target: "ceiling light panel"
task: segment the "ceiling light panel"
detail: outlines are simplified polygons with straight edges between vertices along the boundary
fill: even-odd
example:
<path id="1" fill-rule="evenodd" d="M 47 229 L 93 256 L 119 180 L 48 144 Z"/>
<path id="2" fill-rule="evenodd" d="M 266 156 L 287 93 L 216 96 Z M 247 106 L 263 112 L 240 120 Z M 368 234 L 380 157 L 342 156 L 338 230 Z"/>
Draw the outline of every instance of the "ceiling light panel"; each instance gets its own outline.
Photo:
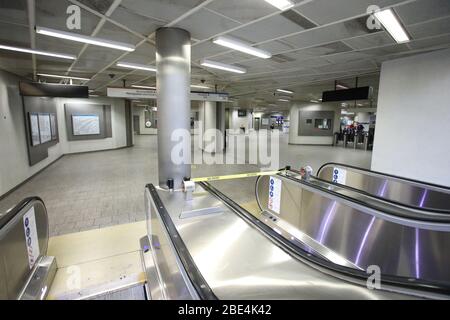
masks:
<path id="1" fill-rule="evenodd" d="M 291 8 L 295 5 L 294 4 L 292 1 L 288 0 L 264 0 L 268 3 L 272 5 L 278 9 L 283 11 Z"/>
<path id="2" fill-rule="evenodd" d="M 250 45 L 247 43 L 237 40 L 233 38 L 220 36 L 221 37 L 214 38 L 212 41 L 213 43 L 233 49 L 251 55 L 266 59 L 270 58 L 272 56 L 270 52 L 261 49 L 255 48 Z"/>
<path id="3" fill-rule="evenodd" d="M 38 76 L 44 77 L 55 78 L 66 79 L 79 80 L 84 81 L 88 81 L 91 79 L 87 78 L 77 77 L 70 76 L 58 75 L 42 73 L 37 73 Z"/>
<path id="4" fill-rule="evenodd" d="M 394 39 L 398 43 L 404 43 L 410 41 L 410 38 L 402 25 L 392 9 L 387 9 L 381 11 L 375 12 L 374 15 L 376 18 L 383 26 L 386 30 Z"/>
<path id="5" fill-rule="evenodd" d="M 227 71 L 241 74 L 246 73 L 246 69 L 232 65 L 222 63 L 205 59 L 204 59 L 199 63 L 203 66 L 217 69 Z"/>
<path id="6" fill-rule="evenodd" d="M 37 50 L 28 48 L 17 47 L 4 45 L 0 45 L 0 49 L 5 50 L 20 52 L 29 53 L 39 55 L 47 56 L 65 59 L 75 60 L 76 56 L 72 55 L 53 52 Z"/>
<path id="7" fill-rule="evenodd" d="M 157 71 L 156 67 L 147 65 L 133 63 L 122 61 L 118 61 L 120 62 L 117 62 L 116 66 L 125 68 L 141 70 L 155 72 Z"/>
<path id="8" fill-rule="evenodd" d="M 42 27 L 36 26 L 36 33 L 53 37 L 94 45 L 111 48 L 119 50 L 131 52 L 135 50 L 135 46 L 129 44 L 116 41 L 83 35 L 75 33 L 63 31 Z"/>

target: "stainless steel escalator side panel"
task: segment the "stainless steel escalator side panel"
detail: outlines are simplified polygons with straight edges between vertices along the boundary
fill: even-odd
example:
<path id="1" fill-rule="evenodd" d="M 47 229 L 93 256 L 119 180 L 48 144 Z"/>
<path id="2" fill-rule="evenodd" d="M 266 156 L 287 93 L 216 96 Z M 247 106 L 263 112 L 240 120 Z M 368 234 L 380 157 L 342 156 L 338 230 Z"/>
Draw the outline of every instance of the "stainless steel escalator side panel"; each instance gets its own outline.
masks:
<path id="1" fill-rule="evenodd" d="M 0 268 L 0 278 L 4 278 L 0 282 L 0 299 L 19 299 L 25 287 L 29 281 L 34 267 L 29 264 L 28 251 L 25 234 L 24 225 L 24 215 L 34 209 L 34 212 L 39 250 L 39 256 L 35 258 L 36 264 L 46 255 L 48 246 L 49 233 L 47 212 L 42 200 L 35 198 L 22 200 L 23 206 L 20 205 L 16 212 L 9 212 L 1 218 L 12 216 L 0 229 L 0 262 L 2 265 Z"/>
<path id="2" fill-rule="evenodd" d="M 170 300 L 174 299 L 181 300 L 189 300 L 198 299 L 198 296 L 181 262 L 162 219 L 159 212 L 157 205 L 148 188 L 146 188 L 145 195 L 145 204 L 146 210 L 147 236 L 149 241 L 151 257 L 153 261 L 146 263 L 147 282 L 152 300 Z"/>
<path id="3" fill-rule="evenodd" d="M 393 218 L 387 221 L 385 214 L 334 196 L 330 193 L 321 192 L 282 176 L 276 176 L 282 180 L 281 205 L 279 213 L 267 209 L 269 176 L 258 178 L 257 191 L 257 197 L 262 208 L 270 212 L 281 221 L 287 222 L 316 241 L 357 266 L 365 270 L 369 265 L 376 265 L 380 267 L 383 274 L 401 276 L 411 278 L 450 283 L 450 252 L 448 248 L 450 244 L 450 235 L 449 228 L 441 232 L 442 227 L 437 230 L 428 222 L 420 221 L 416 222 Z M 293 202 L 297 203 L 294 207 Z"/>
<path id="4" fill-rule="evenodd" d="M 169 192 L 161 190 L 156 190 L 179 236 L 196 267 L 217 298 L 222 299 L 410 299 L 414 296 L 379 290 L 369 290 L 365 286 L 345 281 L 329 274 L 322 272 L 292 256 L 282 246 L 278 245 L 269 237 L 241 217 L 227 205 L 209 193 L 203 193 L 202 197 L 210 198 L 207 202 L 216 201 L 215 206 L 221 207 L 222 213 L 179 219 L 185 203 L 185 194 L 181 192 Z M 181 277 L 178 273 L 182 271 L 182 267 L 172 269 L 172 273 L 166 272 L 158 272 L 162 283 L 170 283 L 170 277 Z M 159 251 L 156 264 L 160 265 L 163 261 L 157 261 L 165 255 L 170 246 L 161 246 L 161 249 L 151 248 Z M 153 226 L 158 224 L 152 223 L 148 233 L 156 234 Z M 175 294 L 166 298 L 179 299 Z M 156 220 L 162 216 L 154 215 Z M 158 233 L 167 237 L 162 231 Z"/>
<path id="5" fill-rule="evenodd" d="M 333 181 L 333 172 L 334 168 L 339 168 L 345 170 L 346 176 L 345 181 L 340 182 L 345 185 L 368 193 L 375 196 L 400 203 L 405 205 L 434 210 L 442 210 L 450 214 L 450 188 L 412 180 L 363 169 L 336 163 L 329 163 L 321 167 L 317 174 L 318 178 L 328 181 Z"/>

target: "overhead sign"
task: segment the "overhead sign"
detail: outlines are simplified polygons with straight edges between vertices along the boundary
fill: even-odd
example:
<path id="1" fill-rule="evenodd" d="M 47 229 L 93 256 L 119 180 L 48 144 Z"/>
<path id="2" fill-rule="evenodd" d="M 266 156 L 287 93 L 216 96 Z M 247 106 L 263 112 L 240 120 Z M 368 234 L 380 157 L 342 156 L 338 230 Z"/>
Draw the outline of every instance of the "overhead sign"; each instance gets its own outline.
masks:
<path id="1" fill-rule="evenodd" d="M 145 89 L 123 88 L 112 88 L 108 87 L 107 90 L 107 96 L 110 97 L 120 98 L 137 99 L 157 99 L 157 95 L 156 90 L 149 89 Z"/>
<path id="2" fill-rule="evenodd" d="M 107 96 L 110 97 L 120 98 L 137 99 L 157 99 L 157 94 L 156 90 L 150 89 L 145 89 L 123 88 L 112 88 L 107 88 Z M 228 102 L 228 93 L 196 92 L 190 92 L 190 100 L 195 101 L 207 101 Z"/>

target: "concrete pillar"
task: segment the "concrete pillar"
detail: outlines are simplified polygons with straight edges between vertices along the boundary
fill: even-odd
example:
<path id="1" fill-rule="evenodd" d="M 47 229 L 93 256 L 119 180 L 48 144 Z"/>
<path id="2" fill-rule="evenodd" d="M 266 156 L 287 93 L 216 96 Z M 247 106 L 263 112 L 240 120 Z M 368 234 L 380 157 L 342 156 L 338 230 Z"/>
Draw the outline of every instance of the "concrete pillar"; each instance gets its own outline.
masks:
<path id="1" fill-rule="evenodd" d="M 175 146 L 177 149 L 188 150 L 190 160 L 190 134 L 184 139 L 177 141 L 171 141 L 172 133 L 176 130 L 185 130 L 188 134 L 190 131 L 190 73 L 191 53 L 190 34 L 185 30 L 177 28 L 161 28 L 156 31 L 156 52 L 158 120 L 158 160 L 159 182 L 160 187 L 167 188 L 167 179 L 174 179 L 174 189 L 181 189 L 183 177 L 190 177 L 191 173 L 191 168 L 190 163 L 178 164 L 174 162 L 171 156 Z"/>
<path id="2" fill-rule="evenodd" d="M 220 102 L 206 101 L 202 101 L 200 104 L 200 119 L 203 124 L 203 133 L 205 133 L 208 129 L 210 133 L 214 130 L 217 130 L 221 132 L 221 134 L 216 134 L 214 143 L 211 142 L 212 137 L 205 137 L 210 141 L 205 141 L 201 147 L 205 152 L 213 153 L 222 151 L 224 147 L 224 141 L 223 137 L 225 133 L 225 111 L 223 106 Z"/>

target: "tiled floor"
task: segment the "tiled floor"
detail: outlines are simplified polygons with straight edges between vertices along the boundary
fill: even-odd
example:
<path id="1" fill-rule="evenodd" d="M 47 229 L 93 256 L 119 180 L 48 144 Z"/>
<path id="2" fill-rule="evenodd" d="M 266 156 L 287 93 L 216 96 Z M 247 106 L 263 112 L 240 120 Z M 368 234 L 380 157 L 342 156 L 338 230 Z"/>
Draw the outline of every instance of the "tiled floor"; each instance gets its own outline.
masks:
<path id="1" fill-rule="evenodd" d="M 157 183 L 157 136 L 135 136 L 135 147 L 124 149 L 65 156 L 5 198 L 0 203 L 0 212 L 4 212 L 24 198 L 32 195 L 41 197 L 46 204 L 49 216 L 50 232 L 52 236 L 137 221 L 145 219 L 144 208 L 144 186 L 150 182 Z M 315 169 L 326 162 L 333 161 L 369 168 L 371 159 L 371 152 L 323 146 L 309 146 L 287 145 L 287 135 L 283 135 L 280 144 L 280 166 L 289 164 L 297 168 L 309 164 Z M 216 182 L 215 185 L 238 202 L 253 200 L 254 179 L 244 179 L 237 184 L 233 181 Z M 259 168 L 255 165 L 193 165 L 192 177 L 253 171 Z"/>

